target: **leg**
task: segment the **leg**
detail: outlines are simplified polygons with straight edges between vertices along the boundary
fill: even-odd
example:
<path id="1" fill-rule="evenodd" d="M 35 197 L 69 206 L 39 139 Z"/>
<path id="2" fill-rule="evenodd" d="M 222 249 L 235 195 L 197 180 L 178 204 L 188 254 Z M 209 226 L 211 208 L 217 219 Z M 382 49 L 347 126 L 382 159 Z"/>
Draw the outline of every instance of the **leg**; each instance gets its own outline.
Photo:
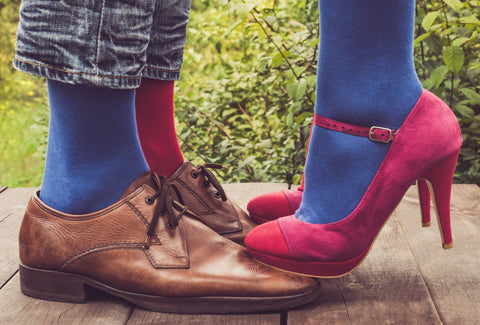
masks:
<path id="1" fill-rule="evenodd" d="M 359 1 L 344 0 L 340 1 L 327 1 L 320 1 L 321 36 L 317 81 L 316 113 L 335 120 L 366 126 L 376 125 L 397 129 L 413 107 L 421 94 L 422 88 L 414 69 L 412 52 L 415 2 L 394 0 L 380 1 L 373 0 Z M 310 188 L 305 193 L 303 200 L 309 201 L 303 208 L 300 218 L 305 221 L 317 223 L 327 223 L 339 220 L 352 211 L 358 203 L 388 150 L 388 146 L 381 146 L 346 135 L 337 134 L 314 127 L 311 149 L 305 171 L 306 187 Z M 352 190 L 351 183 L 356 184 L 356 190 Z M 362 166 L 360 173 L 358 165 Z"/>
<path id="2" fill-rule="evenodd" d="M 247 237 L 245 242 L 251 254 L 263 262 L 291 271 L 321 277 L 335 277 L 344 275 L 354 270 L 366 256 L 378 233 L 411 184 L 417 179 L 428 179 L 442 202 L 446 202 L 449 196 L 455 163 L 462 142 L 458 122 L 449 108 L 431 93 L 422 89 L 414 71 L 412 55 L 414 12 L 414 1 L 387 0 L 343 1 L 320 0 L 321 41 L 318 69 L 317 98 L 314 122 L 305 171 L 305 186 L 302 203 L 294 216 L 284 217 L 257 227 Z M 451 246 L 448 203 L 438 205 L 445 248 Z"/>
<path id="3" fill-rule="evenodd" d="M 190 0 L 167 1 L 156 1 L 150 41 L 147 50 L 147 63 L 143 74 L 144 78 L 137 92 L 135 101 L 137 124 L 143 152 L 152 171 L 168 177 L 183 163 L 183 156 L 176 135 L 174 117 L 174 80 L 179 80 L 181 67 L 183 60 L 183 54 L 186 41 L 186 33 L 190 7 Z"/>
<path id="4" fill-rule="evenodd" d="M 109 24 L 110 21 L 122 21 L 121 12 L 129 9 L 128 5 L 118 2 L 105 2 L 104 6 L 95 1 L 83 3 L 65 2 L 24 1 L 22 8 L 14 66 L 23 71 L 48 78 L 49 97 L 51 114 L 46 166 L 41 193 L 42 200 L 60 211 L 71 213 L 87 213 L 101 209 L 118 200 L 127 186 L 138 176 L 148 170 L 136 134 L 134 110 L 134 87 L 139 86 L 140 74 L 146 55 L 139 44 L 148 41 L 148 34 L 151 27 L 151 7 L 137 8 L 137 15 L 129 18 L 132 27 L 127 29 L 121 25 Z M 123 42 L 130 37 L 138 42 Z M 123 51 L 116 51 L 120 46 Z M 115 52 L 115 60 L 111 59 Z"/>
<path id="5" fill-rule="evenodd" d="M 75 85 L 69 85 L 58 81 L 48 80 L 50 111 L 50 125 L 46 164 L 40 197 L 43 202 L 63 212 L 75 214 L 89 213 L 104 208 L 117 201 L 131 182 L 148 170 L 137 135 L 134 112 L 134 90 L 123 90 Z"/>
<path id="6" fill-rule="evenodd" d="M 159 80 L 144 78 L 140 86 L 137 90 L 135 100 L 135 107 L 138 132 L 143 152 L 151 170 L 161 175 L 170 176 L 184 161 L 182 153 L 176 136 L 174 116 L 174 104 L 173 100 L 174 92 L 174 81 Z"/>
<path id="7" fill-rule="evenodd" d="M 134 119 L 134 90 L 146 68 L 146 53 L 154 11 L 154 1 L 102 1 L 99 8 L 96 1 L 78 3 L 43 0 L 25 0 L 22 7 L 16 65 L 22 70 L 48 78 L 51 119 L 45 178 L 41 193 L 33 196 L 28 205 L 20 231 L 20 282 L 23 293 L 36 298 L 73 302 L 86 301 L 86 287 L 94 287 L 150 310 L 181 313 L 216 313 L 279 310 L 309 302 L 318 296 L 318 284 L 311 279 L 297 276 L 293 277 L 255 262 L 242 247 L 212 231 L 180 199 L 173 201 L 171 193 L 177 193 L 174 180 L 146 171 L 147 166 L 140 150 Z M 82 37 L 82 32 L 95 31 L 96 38 Z M 91 212 L 107 205 L 105 209 Z"/>
<path id="8" fill-rule="evenodd" d="M 415 0 L 404 1 L 394 0 L 380 1 L 376 0 L 356 1 L 347 0 L 337 1 L 320 1 L 321 19 L 321 40 L 319 56 L 316 113 L 331 119 L 364 126 L 381 126 L 397 130 L 420 96 L 422 89 L 415 72 L 413 62 L 413 33 Z M 316 223 L 330 223 L 340 220 L 353 211 L 365 192 L 390 146 L 314 126 L 312 140 L 306 166 L 306 189 L 299 218 L 304 221 Z"/>

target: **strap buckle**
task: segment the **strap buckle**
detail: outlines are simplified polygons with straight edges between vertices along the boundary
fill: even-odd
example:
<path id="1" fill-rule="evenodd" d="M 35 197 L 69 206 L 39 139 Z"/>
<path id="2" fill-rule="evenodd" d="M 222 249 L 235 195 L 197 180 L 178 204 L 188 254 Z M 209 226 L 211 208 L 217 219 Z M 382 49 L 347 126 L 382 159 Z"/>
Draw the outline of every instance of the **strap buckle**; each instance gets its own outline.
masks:
<path id="1" fill-rule="evenodd" d="M 392 141 L 394 135 L 393 130 L 386 128 L 376 126 L 372 126 L 369 131 L 369 132 L 368 136 L 370 140 L 377 142 L 386 143 L 390 143 L 388 142 Z"/>

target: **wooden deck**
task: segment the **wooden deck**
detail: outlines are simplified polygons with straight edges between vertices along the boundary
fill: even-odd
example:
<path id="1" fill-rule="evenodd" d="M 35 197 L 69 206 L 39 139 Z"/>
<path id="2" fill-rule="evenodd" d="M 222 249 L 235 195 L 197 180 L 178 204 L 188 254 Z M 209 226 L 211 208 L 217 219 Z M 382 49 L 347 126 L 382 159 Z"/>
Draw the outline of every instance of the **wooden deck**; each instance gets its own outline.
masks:
<path id="1" fill-rule="evenodd" d="M 344 278 L 324 280 L 321 297 L 309 305 L 279 313 L 227 315 L 181 315 L 150 312 L 136 308 L 127 302 L 103 294 L 84 304 L 70 304 L 37 300 L 22 295 L 19 287 L 18 266 L 18 231 L 25 206 L 28 199 L 35 189 L 27 188 L 0 189 L 0 324 L 210 324 L 456 324 L 480 324 L 480 188 L 475 185 L 455 185 L 453 190 L 452 207 L 452 221 L 455 248 L 448 250 L 441 249 L 441 238 L 434 219 L 430 228 L 422 228 L 416 191 L 414 185 L 410 190 L 387 223 L 366 260 L 357 270 Z M 283 189 L 286 185 L 257 183 L 253 184 L 232 184 L 224 186 L 230 196 L 244 206 L 250 198 L 262 193 Z"/>

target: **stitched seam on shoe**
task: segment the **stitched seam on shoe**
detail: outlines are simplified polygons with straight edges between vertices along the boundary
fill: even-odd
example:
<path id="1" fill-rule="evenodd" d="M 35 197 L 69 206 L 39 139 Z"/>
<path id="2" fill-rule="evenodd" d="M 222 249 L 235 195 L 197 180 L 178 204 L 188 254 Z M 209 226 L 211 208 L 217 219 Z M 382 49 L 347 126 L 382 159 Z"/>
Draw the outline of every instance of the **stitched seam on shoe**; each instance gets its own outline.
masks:
<path id="1" fill-rule="evenodd" d="M 136 207 L 136 206 L 129 201 L 126 201 L 125 204 L 139 217 L 146 227 L 147 228 L 149 227 L 149 223 L 145 217 Z M 152 239 L 151 243 L 155 243 L 156 242 L 160 244 L 162 244 L 161 243 L 157 235 L 155 233 L 152 237 Z"/>
<path id="2" fill-rule="evenodd" d="M 150 226 L 147 220 L 143 215 L 136 207 L 135 205 L 128 201 L 124 203 L 139 217 L 146 227 Z"/>
<path id="3" fill-rule="evenodd" d="M 196 214 L 201 215 L 214 214 L 214 210 L 212 210 L 210 206 L 192 189 L 184 182 L 180 179 L 175 180 L 179 183 L 189 192 L 209 211 L 205 213 L 199 213 L 195 212 Z"/>
<path id="4" fill-rule="evenodd" d="M 60 268 L 60 272 L 62 270 L 79 259 L 93 254 L 102 251 L 114 250 L 119 249 L 136 249 L 143 248 L 143 244 L 136 242 L 126 242 L 124 243 L 106 244 L 94 246 L 77 253 L 67 259 L 64 263 Z"/>
<path id="5" fill-rule="evenodd" d="M 186 252 L 184 256 L 180 256 L 177 254 L 171 254 L 164 249 L 160 247 L 159 248 L 164 252 L 176 258 L 180 257 L 181 258 L 186 260 L 186 265 L 182 266 L 171 264 L 172 265 L 164 264 L 166 265 L 156 266 L 158 265 L 157 261 L 153 259 L 153 257 L 150 253 L 150 252 L 144 249 L 145 250 L 143 250 L 150 262 L 155 268 L 189 268 L 190 266 L 190 260 L 188 254 L 188 244 L 186 240 L 186 232 L 184 227 L 182 223 L 180 223 L 179 226 L 180 227 L 182 231 L 181 231 L 184 235 L 182 238 L 183 244 Z"/>
<path id="6" fill-rule="evenodd" d="M 292 249 L 287 239 L 283 230 L 282 225 L 279 221 L 278 218 L 276 221 L 282 235 L 284 241 L 288 249 L 291 256 L 294 256 L 294 254 L 292 254 Z"/>
<path id="7" fill-rule="evenodd" d="M 187 167 L 189 164 L 186 162 L 185 162 L 174 172 L 173 176 L 172 174 L 168 180 L 173 183 L 175 180 L 179 178 L 179 177 Z"/>
<path id="8" fill-rule="evenodd" d="M 195 197 L 197 198 L 197 200 L 208 208 L 208 211 L 204 213 L 195 213 L 200 216 L 205 216 L 213 214 L 216 214 L 214 210 L 192 189 L 184 182 L 180 179 L 175 180 L 179 183 L 188 191 Z M 238 214 L 233 206 L 233 205 L 230 200 L 226 200 L 232 205 L 232 208 L 237 216 L 237 219 L 233 219 L 227 220 L 227 222 L 232 223 L 234 222 L 238 224 L 240 222 Z M 221 234 L 224 234 L 236 232 L 241 230 L 243 229 L 239 229 L 238 225 L 237 228 L 232 228 L 224 230 L 220 232 L 217 233 Z"/>
<path id="9" fill-rule="evenodd" d="M 293 211 L 292 203 L 291 202 L 288 196 L 285 191 L 286 190 L 282 190 L 282 193 L 285 197 L 286 198 L 289 205 L 290 211 L 291 213 L 295 213 L 295 211 Z"/>
<path id="10" fill-rule="evenodd" d="M 184 256 L 179 255 L 175 252 L 164 247 L 160 247 L 162 246 L 162 244 L 159 238 L 155 233 L 152 237 L 152 241 L 151 242 L 153 245 L 158 247 L 165 253 L 176 258 L 181 257 L 183 258 Z M 147 228 L 148 228 L 149 224 L 145 217 L 143 215 L 131 202 L 127 201 L 126 205 L 130 207 L 135 214 L 140 218 Z M 145 250 L 144 251 L 152 264 L 156 265 L 157 263 L 153 258 L 153 257 L 150 252 L 149 252 Z M 172 264 L 173 265 L 166 265 L 169 266 L 177 266 Z"/>
<path id="11" fill-rule="evenodd" d="M 154 258 L 149 251 L 145 250 L 143 250 L 151 264 L 156 268 L 164 268 L 162 269 L 169 268 L 189 268 L 189 263 L 188 256 L 183 256 L 168 254 L 170 255 L 178 259 L 178 258 L 186 260 L 186 265 L 179 266 L 178 264 L 160 264 L 158 260 L 154 259 Z"/>

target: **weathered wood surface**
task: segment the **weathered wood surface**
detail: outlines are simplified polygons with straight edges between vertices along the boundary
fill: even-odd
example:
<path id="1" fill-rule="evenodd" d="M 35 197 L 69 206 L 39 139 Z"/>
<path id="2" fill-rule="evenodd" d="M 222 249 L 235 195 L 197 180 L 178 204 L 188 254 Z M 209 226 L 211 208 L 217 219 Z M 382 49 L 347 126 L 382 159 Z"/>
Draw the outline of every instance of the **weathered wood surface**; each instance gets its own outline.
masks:
<path id="1" fill-rule="evenodd" d="M 17 188 L 13 189 L 8 189 L 1 193 L 0 194 L 0 288 L 7 280 L 12 277 L 14 273 L 18 270 L 18 232 L 25 207 L 31 195 L 34 193 L 35 189 L 31 188 Z"/>
<path id="2" fill-rule="evenodd" d="M 421 228 L 421 223 L 416 188 L 412 187 L 385 226 L 367 258 L 359 268 L 343 278 L 322 280 L 322 295 L 311 304 L 283 313 L 228 315 L 178 315 L 145 311 L 117 298 L 102 294 L 95 295 L 86 304 L 70 304 L 33 299 L 20 294 L 18 273 L 18 231 L 25 205 L 35 188 L 19 188 L 7 189 L 0 193 L 0 324 L 287 324 L 476 324 L 480 322 L 480 188 L 474 185 L 454 185 L 452 200 L 452 220 L 455 249 L 445 250 L 441 249 L 441 239 L 434 217 L 430 228 Z M 258 194 L 285 189 L 283 184 L 252 183 L 248 184 L 227 184 L 225 188 L 230 197 L 244 207 L 249 200 Z"/>

